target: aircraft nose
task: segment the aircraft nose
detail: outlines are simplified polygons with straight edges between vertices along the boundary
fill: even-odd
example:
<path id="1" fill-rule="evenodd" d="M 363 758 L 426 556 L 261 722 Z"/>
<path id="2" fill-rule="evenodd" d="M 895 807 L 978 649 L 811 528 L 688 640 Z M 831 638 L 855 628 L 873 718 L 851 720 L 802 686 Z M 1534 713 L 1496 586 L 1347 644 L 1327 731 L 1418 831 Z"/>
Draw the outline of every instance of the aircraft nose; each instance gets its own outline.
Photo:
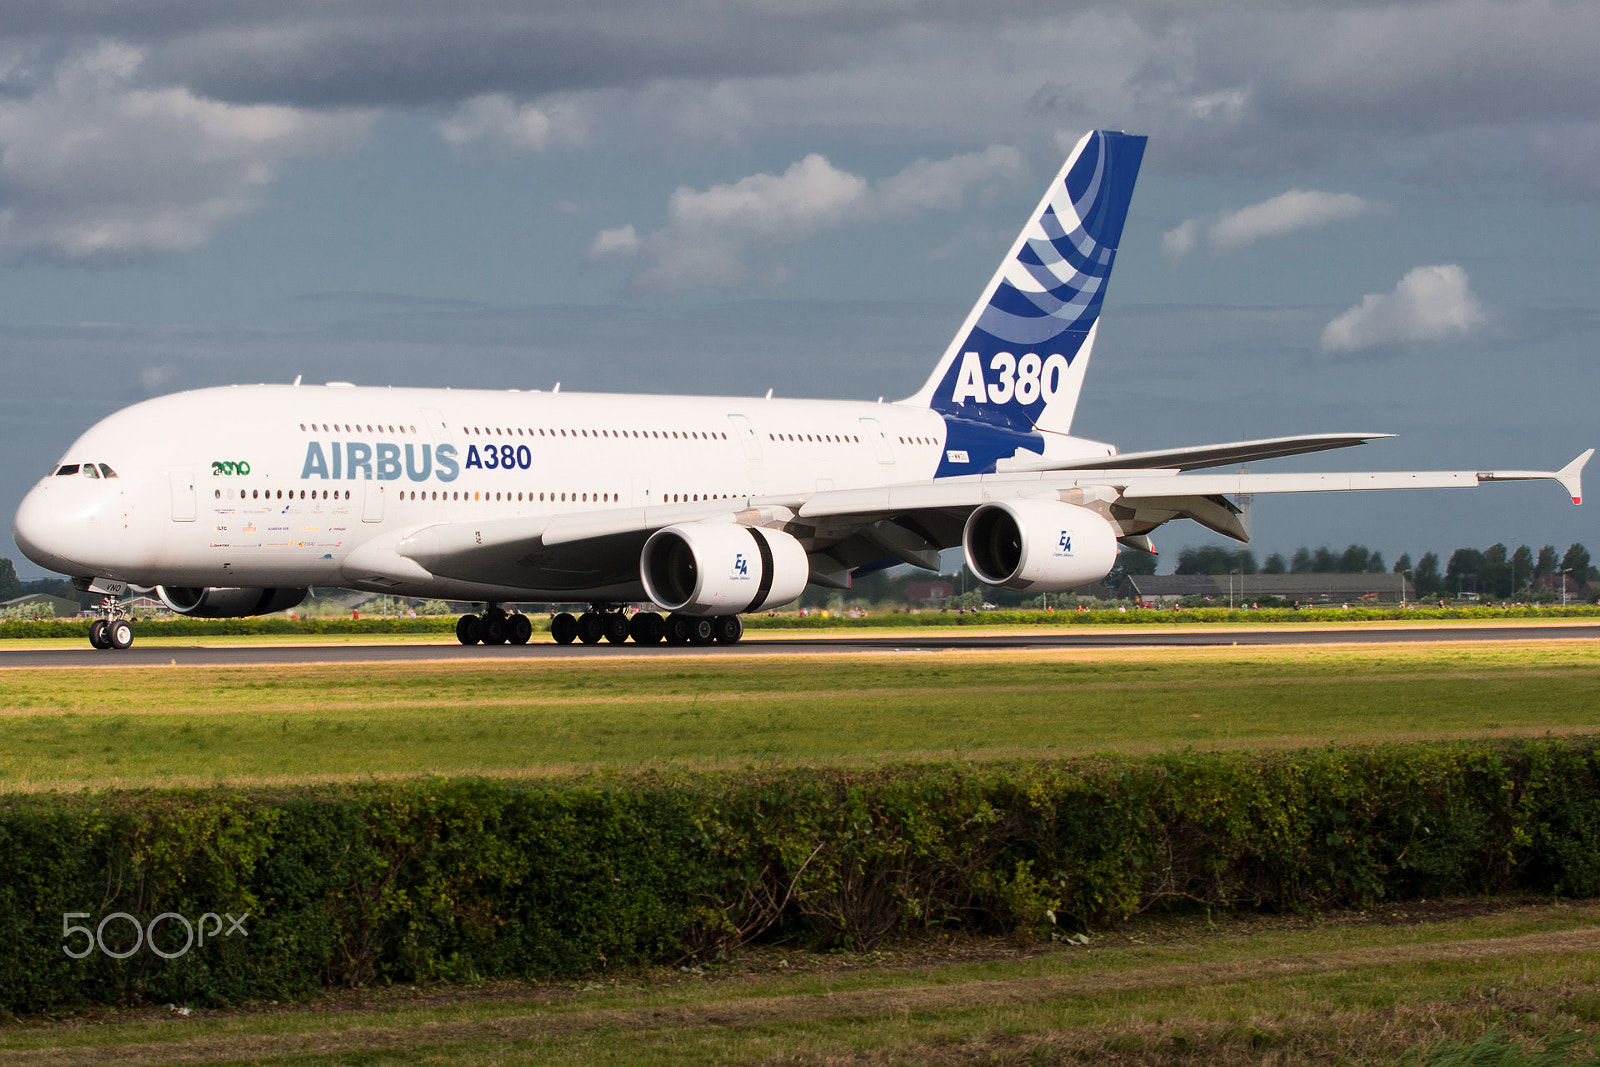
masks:
<path id="1" fill-rule="evenodd" d="M 83 573 L 83 567 L 70 558 L 72 517 L 58 513 L 60 509 L 52 507 L 51 495 L 42 487 L 35 487 L 24 499 L 14 520 L 13 537 L 18 547 L 28 559 L 42 567 L 62 573 Z"/>

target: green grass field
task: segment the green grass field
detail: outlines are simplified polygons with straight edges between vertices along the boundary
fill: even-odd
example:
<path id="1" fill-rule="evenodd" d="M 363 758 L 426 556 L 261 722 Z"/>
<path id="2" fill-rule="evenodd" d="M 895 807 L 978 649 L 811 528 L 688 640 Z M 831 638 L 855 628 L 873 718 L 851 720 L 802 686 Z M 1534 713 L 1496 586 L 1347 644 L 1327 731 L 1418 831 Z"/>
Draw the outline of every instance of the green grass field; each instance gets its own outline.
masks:
<path id="1" fill-rule="evenodd" d="M 36 1063 L 67 1065 L 188 1063 L 315 1064 L 930 1064 L 1079 1062 L 1137 1064 L 1427 1063 L 1442 1041 L 1472 1042 L 1497 1032 L 1515 1049 L 1567 1038 L 1593 1053 L 1600 1016 L 1600 906 L 1460 903 L 1318 917 L 1141 920 L 1074 945 L 1024 945 L 936 940 L 873 953 L 808 956 L 777 946 L 748 951 L 720 966 L 651 969 L 578 983 L 394 989 L 336 995 L 300 1009 L 199 1010 L 184 1018 L 163 1007 L 99 1013 L 78 1021 L 0 1027 L 0 1065 Z M 1471 1061 L 1511 1067 L 1541 1060 L 1487 1057 Z"/>
<path id="2" fill-rule="evenodd" d="M 419 773 L 533 775 L 576 771 L 997 758 L 1195 747 L 1286 747 L 1349 741 L 1600 731 L 1600 649 L 1584 641 L 1505 644 L 1057 652 L 901 653 L 673 660 L 544 661 L 486 664 L 53 670 L 13 670 L 0 673 L 0 790 L 256 782 Z"/>

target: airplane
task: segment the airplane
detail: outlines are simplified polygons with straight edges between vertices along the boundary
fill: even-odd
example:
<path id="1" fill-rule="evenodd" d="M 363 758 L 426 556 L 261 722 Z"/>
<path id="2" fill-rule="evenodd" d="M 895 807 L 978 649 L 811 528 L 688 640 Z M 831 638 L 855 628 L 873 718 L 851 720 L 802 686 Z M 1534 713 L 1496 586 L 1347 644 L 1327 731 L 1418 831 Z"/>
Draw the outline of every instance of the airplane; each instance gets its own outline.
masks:
<path id="1" fill-rule="evenodd" d="M 740 616 L 793 602 L 808 584 L 847 590 L 854 578 L 900 563 L 938 570 L 941 550 L 961 546 L 972 573 L 991 586 L 1031 592 L 1073 590 L 1106 577 L 1122 551 L 1154 552 L 1149 533 L 1180 517 L 1248 543 L 1247 496 L 1301 492 L 1472 487 L 1488 481 L 1553 479 L 1581 503 L 1581 472 L 1593 448 L 1559 470 L 1216 474 L 1215 468 L 1362 444 L 1390 434 L 1324 433 L 1129 453 L 1070 433 L 1146 138 L 1102 129 L 1080 139 L 923 386 L 901 402 L 578 393 L 359 387 L 344 383 L 210 387 L 150 399 L 107 416 L 78 438 L 21 502 L 13 536 L 28 558 L 107 598 L 89 637 L 97 648 L 128 648 L 134 636 L 121 596 L 151 589 L 176 614 L 212 618 L 274 613 L 298 605 L 314 585 L 483 604 L 455 627 L 462 644 L 526 644 L 533 625 L 507 603 L 588 603 L 588 612 L 554 614 L 549 630 L 557 643 L 736 643 L 744 633 Z"/>

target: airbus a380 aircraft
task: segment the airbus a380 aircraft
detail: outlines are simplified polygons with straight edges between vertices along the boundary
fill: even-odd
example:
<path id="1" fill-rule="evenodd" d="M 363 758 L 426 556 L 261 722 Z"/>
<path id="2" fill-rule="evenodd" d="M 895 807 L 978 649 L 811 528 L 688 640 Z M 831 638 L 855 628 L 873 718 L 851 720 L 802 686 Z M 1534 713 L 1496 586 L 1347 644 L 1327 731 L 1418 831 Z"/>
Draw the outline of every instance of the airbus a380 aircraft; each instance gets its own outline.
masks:
<path id="1" fill-rule="evenodd" d="M 1580 503 L 1580 473 L 1593 448 L 1559 471 L 1190 474 L 1186 472 L 1358 444 L 1387 434 L 1321 434 L 1132 453 L 1069 434 L 1146 138 L 1097 130 L 1078 143 L 924 386 L 900 403 L 536 392 L 255 385 L 197 390 L 149 400 L 111 415 L 84 433 L 22 502 L 13 535 L 28 558 L 108 597 L 108 617 L 90 631 L 97 648 L 128 647 L 133 634 L 119 597 L 149 587 L 176 613 L 205 617 L 251 616 L 296 606 L 313 584 L 482 603 L 485 611 L 459 620 L 462 643 L 526 643 L 532 624 L 502 603 L 587 601 L 592 610 L 551 620 L 555 641 L 737 642 L 742 614 L 793 601 L 808 583 L 847 589 L 853 577 L 902 562 L 936 570 L 941 549 L 961 545 L 970 569 L 987 584 L 1025 591 L 1067 591 L 1105 577 L 1121 549 L 1150 552 L 1149 531 L 1179 517 L 1247 542 L 1245 515 L 1229 495 L 1369 489 L 1469 487 L 1488 480 L 1555 479 Z M 626 605 L 647 600 L 669 613 L 623 613 Z"/>

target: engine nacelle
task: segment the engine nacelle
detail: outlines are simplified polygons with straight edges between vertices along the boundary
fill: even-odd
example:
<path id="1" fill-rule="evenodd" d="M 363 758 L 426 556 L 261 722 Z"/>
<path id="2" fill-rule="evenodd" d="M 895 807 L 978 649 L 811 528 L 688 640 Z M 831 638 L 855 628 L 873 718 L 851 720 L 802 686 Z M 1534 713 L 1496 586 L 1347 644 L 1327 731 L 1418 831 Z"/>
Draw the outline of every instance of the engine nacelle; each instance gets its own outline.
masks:
<path id="1" fill-rule="evenodd" d="M 310 591 L 306 588 L 173 587 L 157 586 L 155 591 L 160 600 L 175 613 L 197 618 L 232 618 L 268 614 L 298 606 Z"/>
<path id="2" fill-rule="evenodd" d="M 641 552 L 640 574 L 651 601 L 669 611 L 693 615 L 735 615 L 786 603 L 798 597 L 809 580 L 810 568 L 805 550 L 794 537 L 781 531 L 724 523 L 687 523 L 663 528 L 651 536 Z"/>
<path id="3" fill-rule="evenodd" d="M 1093 511 L 1071 504 L 1048 500 L 1020 500 L 983 504 L 970 514 L 962 534 L 966 562 L 981 582 L 1023 592 L 1055 592 L 1076 588 L 1104 578 L 1114 566 L 1118 552 L 1116 532 L 1108 521 Z"/>

